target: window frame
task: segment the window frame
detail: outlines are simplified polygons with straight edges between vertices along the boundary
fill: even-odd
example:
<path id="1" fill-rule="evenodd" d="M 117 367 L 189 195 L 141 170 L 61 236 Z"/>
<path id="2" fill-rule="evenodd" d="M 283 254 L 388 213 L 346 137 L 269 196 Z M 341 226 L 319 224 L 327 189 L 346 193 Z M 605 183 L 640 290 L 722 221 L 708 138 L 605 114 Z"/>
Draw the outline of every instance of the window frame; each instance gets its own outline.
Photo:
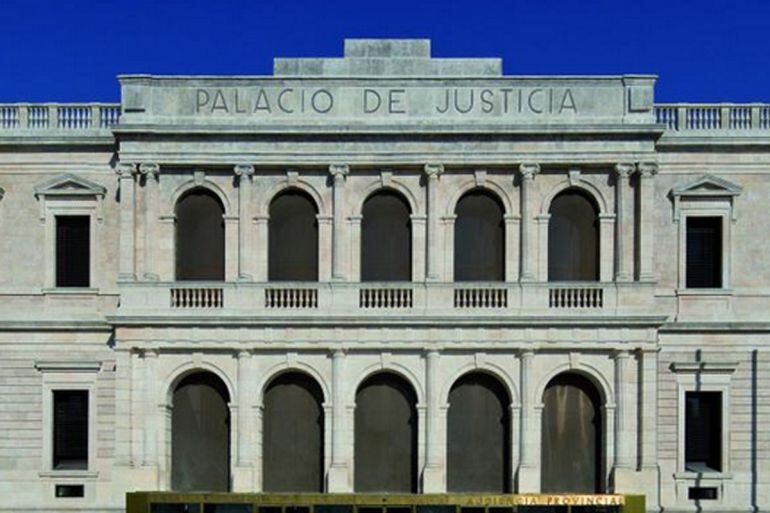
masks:
<path id="1" fill-rule="evenodd" d="M 77 290 L 90 289 L 93 283 L 92 265 L 93 245 L 92 241 L 93 239 L 93 223 L 90 215 L 80 215 L 68 213 L 63 215 L 53 215 L 53 268 L 53 279 L 54 287 L 58 290 L 64 289 L 69 290 Z M 59 221 L 63 218 L 87 218 L 88 232 L 88 258 L 89 256 L 87 283 L 85 286 L 81 285 L 68 286 L 59 284 Z"/>
<path id="2" fill-rule="evenodd" d="M 731 219 L 731 210 L 729 206 L 719 202 L 709 202 L 705 204 L 698 203 L 697 206 L 691 205 L 684 209 L 679 220 L 679 235 L 678 252 L 679 258 L 678 287 L 679 291 L 694 294 L 729 293 L 731 289 L 731 256 L 732 252 Z M 687 287 L 687 223 L 690 218 L 721 218 L 721 287 Z"/>

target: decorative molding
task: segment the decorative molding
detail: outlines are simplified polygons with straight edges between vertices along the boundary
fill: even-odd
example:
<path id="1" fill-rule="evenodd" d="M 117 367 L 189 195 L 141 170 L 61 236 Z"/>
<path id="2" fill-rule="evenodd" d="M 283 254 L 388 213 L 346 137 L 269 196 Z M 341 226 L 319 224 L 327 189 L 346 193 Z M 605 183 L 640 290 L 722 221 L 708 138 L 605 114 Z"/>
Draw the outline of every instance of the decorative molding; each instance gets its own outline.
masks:
<path id="1" fill-rule="evenodd" d="M 202 170 L 196 170 L 193 174 L 193 181 L 195 185 L 200 187 L 201 185 L 202 187 L 205 182 L 205 172 Z"/>
<path id="2" fill-rule="evenodd" d="M 576 168 L 568 170 L 568 180 L 571 187 L 577 186 L 581 180 L 581 170 Z"/>
<path id="3" fill-rule="evenodd" d="M 739 365 L 739 362 L 672 362 L 669 368 L 672 372 L 680 374 L 691 374 L 695 373 L 714 374 L 733 374 Z"/>
<path id="4" fill-rule="evenodd" d="M 41 372 L 99 372 L 102 367 L 102 362 L 98 361 L 70 361 L 47 360 L 43 361 L 37 361 L 33 364 L 37 370 Z"/>
<path id="5" fill-rule="evenodd" d="M 704 175 L 695 180 L 672 188 L 669 195 L 673 202 L 673 221 L 678 223 L 681 217 L 681 204 L 683 199 L 686 200 L 690 198 L 711 199 L 716 201 L 721 200 L 729 202 L 731 212 L 730 213 L 731 221 L 736 221 L 737 217 L 734 203 L 734 199 L 742 193 L 743 187 L 713 175 Z"/>
<path id="6" fill-rule="evenodd" d="M 429 178 L 432 177 L 438 178 L 442 174 L 443 174 L 445 170 L 443 164 L 433 163 L 429 163 L 424 165 L 424 172 Z"/>
<path id="7" fill-rule="evenodd" d="M 157 178 L 160 172 L 160 168 L 159 164 L 150 162 L 146 162 L 139 165 L 139 173 L 149 178 Z"/>
<path id="8" fill-rule="evenodd" d="M 350 170 L 349 166 L 346 164 L 330 164 L 329 167 L 329 173 L 334 177 L 335 181 L 339 180 L 343 180 L 349 174 Z"/>
<path id="9" fill-rule="evenodd" d="M 540 165 L 536 163 L 521 163 L 519 166 L 519 171 L 523 178 L 529 180 L 534 179 L 535 175 L 539 174 L 541 170 Z"/>
<path id="10" fill-rule="evenodd" d="M 484 187 L 486 183 L 487 177 L 487 171 L 484 169 L 478 169 L 474 171 L 474 180 L 477 187 Z"/>
<path id="11" fill-rule="evenodd" d="M 636 166 L 632 163 L 617 163 L 615 166 L 615 173 L 618 178 L 628 179 L 631 175 L 636 170 Z"/>
<path id="12" fill-rule="evenodd" d="M 390 187 L 393 181 L 393 173 L 391 169 L 387 169 L 380 172 L 380 181 L 382 187 Z"/>
<path id="13" fill-rule="evenodd" d="M 129 162 L 118 162 L 114 170 L 117 175 L 121 178 L 127 179 L 132 178 L 136 171 L 136 164 Z"/>
<path id="14" fill-rule="evenodd" d="M 106 194 L 106 188 L 100 184 L 82 177 L 71 174 L 65 174 L 54 177 L 34 187 L 34 193 L 36 198 L 43 196 L 93 196 L 104 197 Z"/>
<path id="15" fill-rule="evenodd" d="M 637 166 L 638 171 L 642 177 L 651 177 L 658 174 L 659 168 L 657 163 L 651 162 L 639 162 Z"/>

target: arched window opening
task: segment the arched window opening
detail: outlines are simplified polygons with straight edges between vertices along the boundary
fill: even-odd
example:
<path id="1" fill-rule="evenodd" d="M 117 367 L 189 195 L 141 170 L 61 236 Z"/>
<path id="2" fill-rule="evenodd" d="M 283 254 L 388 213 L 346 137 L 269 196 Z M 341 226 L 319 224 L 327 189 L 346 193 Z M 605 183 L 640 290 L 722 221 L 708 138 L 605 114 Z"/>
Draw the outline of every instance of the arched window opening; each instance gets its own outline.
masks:
<path id="1" fill-rule="evenodd" d="M 276 197 L 270 204 L 269 234 L 268 279 L 272 281 L 318 281 L 318 230 L 316 205 L 308 195 L 298 190 L 289 190 Z"/>
<path id="2" fill-rule="evenodd" d="M 379 373 L 366 380 L 359 388 L 356 395 L 354 449 L 355 473 L 355 492 L 417 493 L 417 422 L 416 395 L 411 385 L 402 378 L 390 373 Z"/>
<path id="3" fill-rule="evenodd" d="M 510 399 L 506 390 L 498 380 L 486 373 L 474 372 L 461 377 L 452 387 L 449 396 L 449 405 L 447 431 L 447 486 L 449 492 L 473 492 L 504 493 L 510 492 Z"/>
<path id="4" fill-rule="evenodd" d="M 563 373 L 553 378 L 546 387 L 543 397 L 541 468 L 541 491 L 545 493 L 601 493 L 603 489 L 603 468 L 602 445 L 603 437 L 601 403 L 600 395 L 593 383 L 583 376 L 573 373 Z"/>
<path id="5" fill-rule="evenodd" d="M 548 234 L 548 281 L 599 281 L 599 238 L 598 209 L 593 199 L 578 189 L 569 189 L 554 197 L 549 210 L 550 216 Z"/>
<path id="6" fill-rule="evenodd" d="M 176 279 L 180 281 L 189 280 L 224 281 L 225 257 L 224 208 L 215 194 L 205 188 L 196 188 L 184 195 L 176 204 Z"/>
<path id="7" fill-rule="evenodd" d="M 474 190 L 464 195 L 458 202 L 455 211 L 454 262 L 454 281 L 503 281 L 505 263 L 504 208 L 494 196 L 483 190 Z"/>
<path id="8" fill-rule="evenodd" d="M 385 190 L 376 193 L 368 198 L 363 205 L 361 232 L 361 281 L 410 281 L 412 274 L 412 253 L 411 214 L 410 207 L 403 197 L 397 193 Z"/>
<path id="9" fill-rule="evenodd" d="M 264 394 L 263 439 L 263 487 L 266 492 L 322 492 L 324 472 L 324 428 L 323 395 L 320 387 L 314 379 L 302 372 L 289 372 L 280 375 L 271 381 Z"/>
<path id="10" fill-rule="evenodd" d="M 173 391 L 171 451 L 171 488 L 176 491 L 230 491 L 230 435 L 229 394 L 225 385 L 220 378 L 210 372 L 201 371 L 191 374 L 182 379 Z"/>

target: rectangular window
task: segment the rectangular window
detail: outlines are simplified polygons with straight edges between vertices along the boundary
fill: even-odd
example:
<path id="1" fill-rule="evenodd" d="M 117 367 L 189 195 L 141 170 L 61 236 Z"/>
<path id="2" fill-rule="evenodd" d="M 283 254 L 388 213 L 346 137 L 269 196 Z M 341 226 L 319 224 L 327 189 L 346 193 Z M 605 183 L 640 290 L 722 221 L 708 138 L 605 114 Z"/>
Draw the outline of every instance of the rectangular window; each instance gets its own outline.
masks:
<path id="1" fill-rule="evenodd" d="M 88 462 L 88 412 L 89 408 L 88 391 L 84 390 L 58 390 L 53 392 L 53 469 L 68 469 L 87 470 Z"/>
<path id="2" fill-rule="evenodd" d="M 56 216 L 56 287 L 90 287 L 90 216 Z"/>
<path id="3" fill-rule="evenodd" d="M 722 217 L 686 217 L 686 288 L 722 288 Z"/>
<path id="4" fill-rule="evenodd" d="M 686 392 L 685 439 L 685 466 L 687 471 L 698 472 L 722 472 L 722 392 Z"/>

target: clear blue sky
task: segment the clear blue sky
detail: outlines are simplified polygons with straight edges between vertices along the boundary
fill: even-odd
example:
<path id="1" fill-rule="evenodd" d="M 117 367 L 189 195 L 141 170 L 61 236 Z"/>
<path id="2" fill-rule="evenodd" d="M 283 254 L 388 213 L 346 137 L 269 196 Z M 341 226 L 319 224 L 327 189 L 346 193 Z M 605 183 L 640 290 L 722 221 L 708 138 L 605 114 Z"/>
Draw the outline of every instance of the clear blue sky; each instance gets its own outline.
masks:
<path id="1" fill-rule="evenodd" d="M 122 2 L 107 0 L 0 0 L 0 102 L 33 101 L 118 101 L 119 90 L 115 76 L 121 73 L 189 74 L 271 74 L 273 56 L 341 56 L 344 37 L 431 37 L 435 57 L 503 57 L 505 74 L 597 74 L 658 73 L 658 101 L 770 101 L 770 0 L 638 0 L 422 1 L 418 0 L 338 1 L 137 0 Z"/>

